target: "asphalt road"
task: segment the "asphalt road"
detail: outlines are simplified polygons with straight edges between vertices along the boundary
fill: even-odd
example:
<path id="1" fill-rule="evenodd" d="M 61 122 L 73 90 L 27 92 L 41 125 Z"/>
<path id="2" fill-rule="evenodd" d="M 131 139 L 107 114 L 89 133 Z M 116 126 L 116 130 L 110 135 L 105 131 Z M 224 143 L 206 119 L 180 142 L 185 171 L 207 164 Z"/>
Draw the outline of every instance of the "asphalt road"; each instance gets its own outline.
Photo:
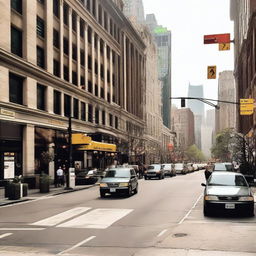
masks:
<path id="1" fill-rule="evenodd" d="M 178 176 L 161 180 L 139 180 L 139 193 L 129 198 L 125 197 L 108 197 L 103 199 L 99 198 L 99 188 L 95 187 L 86 190 L 55 196 L 48 198 L 0 208 L 0 255 L 47 255 L 102 255 L 106 256 L 127 255 L 149 256 L 154 255 L 223 255 L 247 255 L 256 255 L 256 245 L 255 241 L 256 227 L 256 219 L 236 216 L 231 218 L 227 216 L 217 216 L 209 218 L 204 217 L 202 211 L 202 197 L 203 189 L 200 185 L 204 180 L 203 170 L 191 174 Z"/>

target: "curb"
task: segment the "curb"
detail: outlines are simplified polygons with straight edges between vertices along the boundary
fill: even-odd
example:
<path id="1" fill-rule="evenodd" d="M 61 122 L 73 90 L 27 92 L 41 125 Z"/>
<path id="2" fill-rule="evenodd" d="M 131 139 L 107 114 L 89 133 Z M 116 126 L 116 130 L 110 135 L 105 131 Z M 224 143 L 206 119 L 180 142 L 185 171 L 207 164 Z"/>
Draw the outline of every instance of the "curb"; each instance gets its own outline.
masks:
<path id="1" fill-rule="evenodd" d="M 44 194 L 41 196 L 35 197 L 34 198 L 32 193 L 32 195 L 28 195 L 28 198 L 24 198 L 24 197 L 20 199 L 11 201 L 5 201 L 1 202 L 0 200 L 0 209 L 3 206 L 15 204 L 24 202 L 28 201 L 32 201 L 38 199 L 36 198 L 44 197 L 60 195 L 62 194 L 74 192 L 88 189 L 99 185 L 97 184 L 93 184 L 87 187 L 73 189 L 61 191 L 62 192 L 56 192 Z M 7 198 L 6 200 L 8 200 Z M 31 197 L 33 198 L 30 198 Z"/>

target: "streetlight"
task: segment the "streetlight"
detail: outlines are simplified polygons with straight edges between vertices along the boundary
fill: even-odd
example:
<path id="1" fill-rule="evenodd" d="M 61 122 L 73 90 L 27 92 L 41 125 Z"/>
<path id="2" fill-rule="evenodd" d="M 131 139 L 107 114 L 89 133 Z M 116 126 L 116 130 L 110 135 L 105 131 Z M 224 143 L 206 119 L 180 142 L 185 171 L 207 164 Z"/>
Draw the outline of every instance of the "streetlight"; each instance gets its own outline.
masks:
<path id="1" fill-rule="evenodd" d="M 68 157 L 69 163 L 69 167 L 67 173 L 67 177 L 66 186 L 65 190 L 71 190 L 74 188 L 70 187 L 70 172 L 73 171 L 74 171 L 72 167 L 73 158 L 72 156 L 73 152 L 72 143 L 72 118 L 73 117 L 69 116 L 68 125 L 68 136 L 69 152 L 69 159 Z"/>

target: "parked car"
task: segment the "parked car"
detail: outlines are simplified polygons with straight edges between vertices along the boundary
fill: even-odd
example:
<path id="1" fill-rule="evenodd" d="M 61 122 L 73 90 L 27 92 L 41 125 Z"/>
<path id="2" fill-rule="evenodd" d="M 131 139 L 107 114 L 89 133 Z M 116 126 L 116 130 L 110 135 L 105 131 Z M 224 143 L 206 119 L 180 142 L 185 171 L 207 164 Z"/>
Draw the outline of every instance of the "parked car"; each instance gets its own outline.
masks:
<path id="1" fill-rule="evenodd" d="M 100 185 L 100 196 L 104 198 L 107 193 L 110 194 L 124 194 L 130 197 L 133 193 L 137 195 L 138 189 L 138 178 L 134 169 L 133 168 L 125 167 L 119 167 L 117 168 L 111 168 L 106 172 L 105 177 L 101 180 Z"/>
<path id="2" fill-rule="evenodd" d="M 175 167 L 174 169 L 174 164 L 170 163 L 164 163 L 163 165 L 162 163 L 163 170 L 164 168 L 164 173 L 165 175 L 169 175 L 170 177 L 175 176 L 176 176 Z"/>
<path id="3" fill-rule="evenodd" d="M 254 216 L 254 198 L 251 190 L 244 176 L 240 173 L 223 171 L 213 172 L 209 178 L 206 184 L 202 183 L 202 186 L 205 186 L 204 195 L 204 215 L 207 216 L 213 213 L 220 211 L 235 211 L 245 213 L 250 216 Z"/>
<path id="4" fill-rule="evenodd" d="M 153 165 L 149 165 L 147 169 L 144 173 L 144 178 L 145 180 L 157 177 L 157 178 L 162 179 L 164 179 L 165 175 L 164 177 L 164 170 L 161 164 L 151 164 Z"/>
<path id="5" fill-rule="evenodd" d="M 97 169 L 82 169 L 78 171 L 76 171 L 75 176 L 75 185 L 82 185 L 93 184 L 97 182 L 99 178 L 99 176 L 97 172 Z"/>
<path id="6" fill-rule="evenodd" d="M 177 163 L 176 162 L 175 167 L 176 174 L 186 174 L 188 173 L 188 169 L 186 164 L 182 163 Z"/>
<path id="7" fill-rule="evenodd" d="M 193 165 L 194 171 L 198 171 L 199 169 L 198 164 L 194 163 Z"/>
<path id="8" fill-rule="evenodd" d="M 188 170 L 189 173 L 194 172 L 194 168 L 192 163 L 189 163 L 187 164 Z"/>
<path id="9" fill-rule="evenodd" d="M 226 162 L 223 162 L 219 163 L 215 163 L 213 166 L 213 171 L 234 171 L 234 167 L 232 163 Z"/>

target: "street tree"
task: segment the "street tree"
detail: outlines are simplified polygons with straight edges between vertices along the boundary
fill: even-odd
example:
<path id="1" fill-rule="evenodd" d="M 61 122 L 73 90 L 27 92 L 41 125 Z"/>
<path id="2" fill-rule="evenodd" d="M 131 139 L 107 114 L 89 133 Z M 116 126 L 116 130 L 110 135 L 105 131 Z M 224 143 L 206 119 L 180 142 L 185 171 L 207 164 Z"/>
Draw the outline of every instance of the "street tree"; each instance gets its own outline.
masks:
<path id="1" fill-rule="evenodd" d="M 205 160 L 205 157 L 202 151 L 194 144 L 190 146 L 189 146 L 185 153 L 188 160 L 194 162 L 201 162 Z"/>

